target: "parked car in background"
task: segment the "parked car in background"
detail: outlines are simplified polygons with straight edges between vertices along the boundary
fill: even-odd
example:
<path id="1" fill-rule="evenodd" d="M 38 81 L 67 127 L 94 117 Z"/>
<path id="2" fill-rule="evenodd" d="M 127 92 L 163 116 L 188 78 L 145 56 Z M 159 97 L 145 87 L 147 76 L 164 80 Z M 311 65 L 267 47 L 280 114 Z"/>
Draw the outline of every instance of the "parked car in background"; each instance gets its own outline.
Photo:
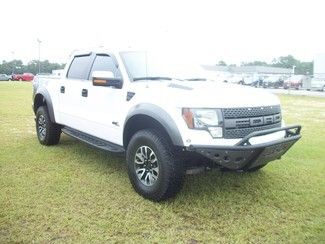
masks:
<path id="1" fill-rule="evenodd" d="M 292 76 L 286 80 L 285 80 L 283 85 L 284 89 L 297 89 L 297 90 L 302 88 L 303 86 L 303 82 L 304 82 L 308 79 L 307 76 L 303 75 L 295 75 L 293 76 Z"/>
<path id="2" fill-rule="evenodd" d="M 10 81 L 11 80 L 11 76 L 4 74 L 0 74 L 0 81 Z"/>
<path id="3" fill-rule="evenodd" d="M 263 77 L 262 76 L 254 75 L 247 75 L 249 76 L 244 76 L 242 84 L 244 85 L 248 85 L 256 87 L 258 87 L 262 86 L 263 81 Z"/>
<path id="4" fill-rule="evenodd" d="M 325 78 L 321 79 L 323 78 L 312 78 L 311 80 L 309 89 L 312 90 L 316 90 L 325 92 Z"/>
<path id="5" fill-rule="evenodd" d="M 222 81 L 226 83 L 241 84 L 243 84 L 243 77 L 241 75 L 233 74 L 229 74 L 229 75 L 222 77 Z"/>
<path id="6" fill-rule="evenodd" d="M 12 76 L 12 80 L 16 81 L 21 80 L 22 80 L 22 74 L 13 74 Z"/>
<path id="7" fill-rule="evenodd" d="M 282 87 L 284 82 L 284 77 L 282 76 L 276 75 L 272 75 L 274 76 L 269 76 L 264 79 L 262 83 L 264 88 L 271 88 L 269 87 L 277 88 Z"/>
<path id="8" fill-rule="evenodd" d="M 12 76 L 13 80 L 18 81 L 32 81 L 34 77 L 35 76 L 31 73 L 24 73 L 22 74 L 15 74 Z"/>

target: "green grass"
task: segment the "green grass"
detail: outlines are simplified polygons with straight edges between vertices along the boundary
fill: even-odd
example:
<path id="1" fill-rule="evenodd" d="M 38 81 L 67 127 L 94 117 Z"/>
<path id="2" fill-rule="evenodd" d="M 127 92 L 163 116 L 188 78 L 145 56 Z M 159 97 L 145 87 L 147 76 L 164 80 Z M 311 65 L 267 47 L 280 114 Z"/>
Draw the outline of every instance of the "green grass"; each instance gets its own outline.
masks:
<path id="1" fill-rule="evenodd" d="M 56 146 L 46 147 L 39 144 L 36 138 L 31 102 L 31 83 L 7 82 L 0 82 L 0 243 L 25 242 L 159 242 L 168 242 L 193 243 L 200 242 L 245 243 L 250 242 L 265 243 L 325 243 L 325 99 L 296 96 L 280 96 L 283 106 L 283 111 L 287 124 L 298 123 L 303 125 L 302 138 L 281 160 L 271 163 L 260 172 L 252 173 L 241 173 L 212 171 L 199 175 L 186 177 L 184 188 L 176 198 L 162 203 L 153 203 L 144 199 L 134 192 L 129 182 L 123 158 L 101 152 L 66 136 L 62 136 L 60 144 Z"/>

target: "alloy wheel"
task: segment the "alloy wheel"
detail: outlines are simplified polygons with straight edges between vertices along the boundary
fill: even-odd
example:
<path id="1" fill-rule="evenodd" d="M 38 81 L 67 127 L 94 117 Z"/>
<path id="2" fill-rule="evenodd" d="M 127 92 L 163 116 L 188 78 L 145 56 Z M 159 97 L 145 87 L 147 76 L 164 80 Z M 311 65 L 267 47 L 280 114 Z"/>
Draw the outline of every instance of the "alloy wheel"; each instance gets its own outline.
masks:
<path id="1" fill-rule="evenodd" d="M 43 114 L 41 114 L 38 119 L 38 128 L 39 136 L 41 140 L 44 140 L 46 135 L 46 122 L 45 118 Z"/>
<path id="2" fill-rule="evenodd" d="M 136 174 L 141 183 L 142 183 L 146 186 L 151 186 L 155 184 L 158 179 L 159 173 L 159 168 L 158 159 L 155 153 L 150 147 L 146 146 L 142 146 L 137 149 L 137 150 L 135 154 L 134 161 L 134 165 Z"/>

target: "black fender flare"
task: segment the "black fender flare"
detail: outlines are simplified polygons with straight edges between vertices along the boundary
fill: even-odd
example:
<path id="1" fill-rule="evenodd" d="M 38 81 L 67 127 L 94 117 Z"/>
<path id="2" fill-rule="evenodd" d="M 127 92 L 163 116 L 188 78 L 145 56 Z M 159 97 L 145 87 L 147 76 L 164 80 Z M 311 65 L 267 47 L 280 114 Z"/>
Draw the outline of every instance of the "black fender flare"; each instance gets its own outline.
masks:
<path id="1" fill-rule="evenodd" d="M 37 91 L 34 97 L 33 102 L 33 108 L 35 115 L 37 111 L 37 108 L 35 102 L 38 96 L 41 95 L 43 98 L 43 102 L 46 103 L 49 114 L 50 119 L 52 123 L 55 123 L 55 119 L 53 106 L 51 98 L 49 93 L 46 89 L 42 89 L 38 91 Z"/>
<path id="2" fill-rule="evenodd" d="M 162 126 L 166 131 L 170 138 L 172 142 L 175 146 L 184 146 L 184 144 L 181 135 L 177 126 L 173 119 L 165 110 L 160 107 L 156 105 L 147 103 L 142 103 L 144 104 L 139 104 L 132 108 L 127 116 L 125 120 L 123 131 L 123 135 L 125 133 L 125 129 L 129 120 L 133 117 L 137 115 L 145 115 L 154 119 L 162 125 Z"/>

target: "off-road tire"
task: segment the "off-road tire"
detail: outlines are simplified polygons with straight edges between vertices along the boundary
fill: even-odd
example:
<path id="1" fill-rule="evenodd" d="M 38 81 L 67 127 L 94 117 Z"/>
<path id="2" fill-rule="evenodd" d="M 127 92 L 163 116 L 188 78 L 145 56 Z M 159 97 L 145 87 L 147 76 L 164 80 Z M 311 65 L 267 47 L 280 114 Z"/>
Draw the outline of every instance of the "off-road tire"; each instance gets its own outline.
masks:
<path id="1" fill-rule="evenodd" d="M 46 106 L 41 106 L 37 109 L 36 116 L 36 129 L 37 135 L 39 142 L 43 145 L 55 145 L 59 143 L 61 133 L 61 129 L 59 125 L 55 123 L 51 122 L 49 115 L 48 110 Z"/>
<path id="2" fill-rule="evenodd" d="M 132 137 L 128 145 L 126 155 L 128 174 L 132 185 L 136 192 L 143 196 L 145 198 L 156 202 L 165 200 L 174 196 L 180 191 L 183 183 L 185 172 L 183 164 L 175 155 L 172 147 L 166 138 L 156 130 L 152 129 L 146 129 L 137 132 Z M 136 172 L 136 154 L 141 147 L 148 147 L 153 151 L 157 159 L 159 170 L 159 175 L 152 185 L 149 186 L 144 184 L 139 178 Z"/>

